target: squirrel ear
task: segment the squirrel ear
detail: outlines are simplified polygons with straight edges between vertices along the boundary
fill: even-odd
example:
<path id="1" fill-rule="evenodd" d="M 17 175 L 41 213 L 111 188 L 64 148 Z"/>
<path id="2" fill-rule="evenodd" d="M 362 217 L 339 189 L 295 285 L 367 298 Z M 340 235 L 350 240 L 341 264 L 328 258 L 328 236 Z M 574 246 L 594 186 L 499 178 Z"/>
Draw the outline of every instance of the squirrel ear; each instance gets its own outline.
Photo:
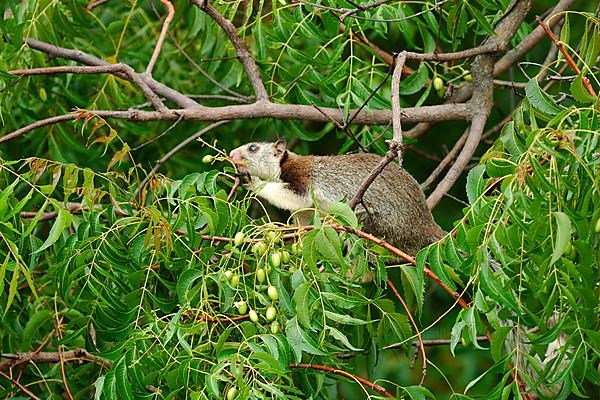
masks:
<path id="1" fill-rule="evenodd" d="M 286 141 L 283 139 L 279 139 L 275 144 L 276 155 L 281 155 L 285 153 L 286 151 Z"/>

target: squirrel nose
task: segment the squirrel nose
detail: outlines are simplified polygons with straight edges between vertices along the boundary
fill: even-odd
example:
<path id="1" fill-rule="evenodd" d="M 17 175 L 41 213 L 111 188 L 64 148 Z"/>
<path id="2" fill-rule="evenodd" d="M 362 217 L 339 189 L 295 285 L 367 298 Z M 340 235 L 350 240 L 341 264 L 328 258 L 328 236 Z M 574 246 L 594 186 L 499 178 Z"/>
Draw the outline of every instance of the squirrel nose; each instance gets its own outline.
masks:
<path id="1" fill-rule="evenodd" d="M 231 151 L 229 155 L 232 161 L 235 163 L 241 162 L 243 159 L 241 151 L 239 149 L 235 149 Z"/>

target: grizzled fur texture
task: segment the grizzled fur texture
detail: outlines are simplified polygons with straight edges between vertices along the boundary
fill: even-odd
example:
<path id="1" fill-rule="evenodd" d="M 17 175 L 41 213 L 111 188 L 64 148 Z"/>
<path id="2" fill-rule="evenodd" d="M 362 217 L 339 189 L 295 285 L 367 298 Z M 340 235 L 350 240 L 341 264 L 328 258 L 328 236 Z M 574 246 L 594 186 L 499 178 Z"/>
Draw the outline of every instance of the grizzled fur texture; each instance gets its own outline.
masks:
<path id="1" fill-rule="evenodd" d="M 328 205 L 334 202 L 351 199 L 355 195 L 363 181 L 378 164 L 382 158 L 374 154 L 354 154 L 334 156 L 301 156 L 286 150 L 284 140 L 275 143 L 265 142 L 249 143 L 231 151 L 230 156 L 241 172 L 247 172 L 250 176 L 250 180 L 246 187 L 251 190 L 258 189 L 257 194 L 275 206 L 291 211 L 296 211 L 306 208 L 317 208 L 327 211 Z M 390 163 L 369 187 L 363 198 L 363 202 L 357 206 L 356 213 L 366 232 L 376 235 L 412 255 L 416 254 L 418 250 L 440 239 L 445 234 L 435 222 L 426 204 L 424 195 L 418 184 L 408 172 Z"/>

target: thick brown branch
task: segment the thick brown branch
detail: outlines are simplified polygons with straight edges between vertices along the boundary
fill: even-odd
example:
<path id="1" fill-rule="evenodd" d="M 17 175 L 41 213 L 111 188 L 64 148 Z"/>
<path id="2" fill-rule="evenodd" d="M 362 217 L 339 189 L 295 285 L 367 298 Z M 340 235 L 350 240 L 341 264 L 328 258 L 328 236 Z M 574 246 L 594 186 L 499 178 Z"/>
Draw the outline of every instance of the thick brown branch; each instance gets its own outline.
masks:
<path id="1" fill-rule="evenodd" d="M 391 394 L 384 388 L 366 379 L 348 372 L 327 366 L 316 364 L 291 364 L 289 368 L 296 369 L 312 369 L 322 371 L 333 374 L 342 376 L 348 378 L 366 386 L 377 392 L 383 396 L 388 398 L 395 399 L 396 397 Z"/>
<path id="2" fill-rule="evenodd" d="M 237 56 L 242 64 L 254 90 L 257 101 L 262 102 L 269 101 L 269 97 L 261 77 L 260 71 L 249 51 L 242 39 L 239 35 L 235 26 L 230 21 L 225 18 L 206 0 L 189 0 L 207 14 L 221 27 L 235 48 Z"/>
<path id="3" fill-rule="evenodd" d="M 69 73 L 78 74 L 92 74 L 109 73 L 121 77 L 125 75 L 125 79 L 134 83 L 142 92 L 146 98 L 153 106 L 156 110 L 164 112 L 168 110 L 161 100 L 133 69 L 125 64 L 120 63 L 95 66 L 69 66 L 47 67 L 16 70 L 9 71 L 11 74 L 20 76 L 43 75 Z"/>
<path id="4" fill-rule="evenodd" d="M 344 120 L 344 111 L 336 108 L 320 108 L 320 111 L 309 105 L 281 104 L 264 102 L 245 105 L 235 105 L 220 107 L 212 107 L 200 106 L 177 110 L 170 110 L 165 112 L 133 110 L 121 111 L 89 111 L 103 118 L 123 119 L 133 121 L 146 121 L 175 120 L 179 119 L 201 121 L 215 121 L 243 119 L 272 118 L 286 120 L 291 119 L 324 122 L 335 120 L 342 124 Z M 470 112 L 466 104 L 449 104 L 410 108 L 403 108 L 402 113 L 402 119 L 408 122 L 462 120 L 470 118 Z M 75 112 L 69 114 L 53 117 L 33 123 L 10 133 L 0 138 L 0 143 L 11 140 L 37 128 L 61 122 L 75 119 L 81 112 Z M 357 115 L 352 123 L 359 125 L 390 125 L 392 115 L 391 110 L 384 110 L 366 111 L 362 110 Z"/>
<path id="5" fill-rule="evenodd" d="M 403 156 L 402 145 L 403 141 L 401 121 L 402 117 L 402 111 L 400 103 L 400 81 L 402 73 L 402 69 L 407 59 L 407 52 L 401 52 L 396 59 L 392 77 L 391 99 L 392 113 L 393 138 L 389 144 L 389 149 L 393 151 L 397 151 L 399 167 L 402 168 L 403 162 Z"/>
<path id="6" fill-rule="evenodd" d="M 113 65 L 106 61 L 81 51 L 59 47 L 48 43 L 31 38 L 26 38 L 25 42 L 30 48 L 38 50 L 52 56 L 68 59 L 92 66 L 102 66 Z M 191 107 L 198 106 L 198 103 L 181 93 L 155 80 L 151 77 L 145 74 L 136 73 L 140 79 L 148 85 L 153 92 L 162 97 L 177 104 L 181 107 Z M 131 80 L 127 75 L 122 73 L 120 77 L 127 80 Z"/>
<path id="7" fill-rule="evenodd" d="M 160 53 L 163 44 L 167 33 L 169 25 L 173 18 L 175 13 L 175 9 L 172 3 L 168 0 L 160 0 L 162 4 L 166 6 L 168 10 L 168 14 L 163 24 L 160 35 L 150 60 L 147 66 L 145 73 L 150 76 L 152 75 L 152 71 Z"/>
<path id="8" fill-rule="evenodd" d="M 105 369 L 109 369 L 111 364 L 109 360 L 90 354 L 86 349 L 77 349 L 76 350 L 57 352 L 40 352 L 6 353 L 0 354 L 0 358 L 10 359 L 1 363 L 0 364 L 0 371 L 5 371 L 18 365 L 30 363 L 59 363 L 62 355 L 62 359 L 66 362 L 74 361 L 91 362 L 95 363 L 101 366 Z"/>

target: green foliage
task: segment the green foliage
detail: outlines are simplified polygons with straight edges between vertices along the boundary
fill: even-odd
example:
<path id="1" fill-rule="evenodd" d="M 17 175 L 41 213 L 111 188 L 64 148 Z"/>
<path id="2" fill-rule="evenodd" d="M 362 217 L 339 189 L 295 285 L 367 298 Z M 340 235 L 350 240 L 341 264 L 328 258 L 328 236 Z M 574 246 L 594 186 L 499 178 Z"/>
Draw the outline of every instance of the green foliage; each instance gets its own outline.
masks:
<path id="1" fill-rule="evenodd" d="M 356 143 L 331 125 L 288 121 L 234 121 L 211 133 L 210 143 L 193 143 L 163 167 L 166 176 L 156 175 L 140 193 L 136 191 L 149 166 L 199 127 L 184 120 L 173 125 L 105 120 L 91 109 L 124 110 L 146 102 L 133 84 L 110 75 L 62 75 L 15 77 L 8 70 L 68 64 L 22 45 L 26 36 L 81 50 L 111 62 L 122 61 L 143 72 L 160 31 L 161 3 L 113 1 L 87 12 L 82 1 L 43 0 L 0 3 L 0 42 L 0 114 L 2 135 L 39 119 L 78 111 L 74 124 L 56 124 L 0 146 L 0 350 L 5 353 L 83 349 L 109 362 L 64 362 L 64 376 L 59 363 L 40 363 L 2 370 L 44 399 L 65 397 L 64 377 L 74 398 L 312 399 L 376 397 L 347 374 L 365 377 L 400 398 L 507 398 L 520 395 L 512 370 L 537 394 L 548 398 L 547 388 L 555 388 L 557 398 L 592 396 L 600 385 L 599 358 L 600 170 L 597 98 L 586 91 L 584 77 L 598 88 L 596 61 L 600 52 L 598 20 L 586 14 L 569 13 L 559 37 L 571 49 L 578 49 L 580 73 L 558 89 L 548 90 L 534 78 L 527 81 L 522 102 L 510 110 L 513 117 L 465 180 L 468 207 L 449 206 L 448 216 L 460 214 L 446 238 L 417 254 L 416 265 L 402 263 L 377 245 L 337 227 L 360 228 L 355 214 L 342 202 L 315 216 L 313 230 L 299 230 L 241 191 L 229 199 L 235 175 L 222 152 L 252 138 L 295 137 L 318 144 L 298 144 L 299 151 L 348 151 Z M 256 60 L 273 102 L 338 107 L 350 118 L 350 110 L 362 107 L 369 111 L 390 108 L 389 69 L 357 35 L 392 51 L 402 48 L 423 52 L 458 50 L 478 45 L 493 29 L 509 2 L 505 0 L 472 0 L 431 3 L 389 2 L 340 21 L 323 7 L 286 1 L 212 2 L 237 28 Z M 174 1 L 176 13 L 153 76 L 180 92 L 206 96 L 197 100 L 207 106 L 229 105 L 230 95 L 243 103 L 253 91 L 229 41 L 214 21 L 187 1 Z M 400 84 L 403 106 L 440 103 L 442 91 L 432 91 L 431 78 L 440 77 L 445 89 L 467 80 L 469 62 L 446 63 L 423 62 Z M 408 370 L 417 334 L 409 316 L 388 286 L 388 279 L 397 286 L 425 339 L 447 337 L 451 343 L 439 351 L 429 350 L 428 380 L 419 387 L 419 367 L 412 376 Z M 361 145 L 382 153 L 392 132 L 386 127 L 352 127 Z M 471 300 L 469 308 L 458 310 L 452 298 L 424 275 L 426 266 L 450 289 Z M 0 397 L 24 396 L 12 382 L 0 376 Z M 541 365 L 548 345 L 561 338 L 566 343 L 546 365 Z M 297 366 L 320 365 L 347 373 L 342 376 Z M 349 8 L 352 2 L 326 1 L 328 7 Z M 517 44 L 532 28 L 524 25 L 514 39 Z M 527 329 L 526 341 L 515 343 L 514 334 Z M 536 75 L 535 66 L 524 65 L 522 76 Z M 502 96 L 497 107 L 506 107 L 508 96 Z M 478 340 L 489 330 L 491 343 Z M 423 144 L 433 154 L 440 145 Z M 553 67 L 558 71 L 565 61 L 561 57 Z"/>

